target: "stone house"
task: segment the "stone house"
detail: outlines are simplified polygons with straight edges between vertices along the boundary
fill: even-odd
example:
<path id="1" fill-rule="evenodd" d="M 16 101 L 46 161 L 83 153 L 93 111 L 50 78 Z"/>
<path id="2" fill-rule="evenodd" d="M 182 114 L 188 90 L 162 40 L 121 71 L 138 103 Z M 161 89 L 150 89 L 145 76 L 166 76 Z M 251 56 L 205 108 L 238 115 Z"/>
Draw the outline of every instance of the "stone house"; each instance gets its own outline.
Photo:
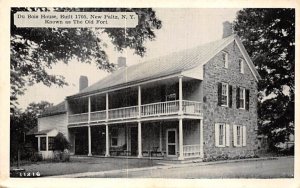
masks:
<path id="1" fill-rule="evenodd" d="M 119 69 L 89 87 L 87 77 L 80 77 L 80 90 L 77 94 L 66 97 L 65 101 L 45 111 L 38 120 L 38 131 L 35 135 L 38 139 L 38 148 L 45 158 L 50 158 L 54 155 L 52 149 L 53 138 L 58 132 L 62 132 L 70 142 L 72 146 L 70 152 L 75 155 L 119 156 L 128 157 L 180 160 L 219 156 L 224 154 L 233 157 L 251 155 L 257 148 L 257 85 L 260 77 L 238 36 L 225 31 L 222 39 L 194 48 L 178 52 L 142 63 L 126 67 L 126 58 L 119 58 Z"/>

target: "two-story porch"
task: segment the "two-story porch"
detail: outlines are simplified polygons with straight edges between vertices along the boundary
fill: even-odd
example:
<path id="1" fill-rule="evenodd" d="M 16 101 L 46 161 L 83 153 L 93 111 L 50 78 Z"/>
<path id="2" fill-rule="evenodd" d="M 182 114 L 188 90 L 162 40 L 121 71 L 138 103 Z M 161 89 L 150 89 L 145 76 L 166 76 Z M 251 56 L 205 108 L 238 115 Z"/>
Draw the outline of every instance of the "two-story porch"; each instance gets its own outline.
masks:
<path id="1" fill-rule="evenodd" d="M 180 76 L 169 77 L 169 78 L 152 81 L 129 86 L 91 94 L 68 98 L 67 101 L 68 123 L 69 130 L 73 137 L 73 153 L 78 154 L 116 156 L 155 157 L 164 158 L 181 159 L 192 157 L 201 157 L 203 153 L 202 97 L 201 80 Z"/>

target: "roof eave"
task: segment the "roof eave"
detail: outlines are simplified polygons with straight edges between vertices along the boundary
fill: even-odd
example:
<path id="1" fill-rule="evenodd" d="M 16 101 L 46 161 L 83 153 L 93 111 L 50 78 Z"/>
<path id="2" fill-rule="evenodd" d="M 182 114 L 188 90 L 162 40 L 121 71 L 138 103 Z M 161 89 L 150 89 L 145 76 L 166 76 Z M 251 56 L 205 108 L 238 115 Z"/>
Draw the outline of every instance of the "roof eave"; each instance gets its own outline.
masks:
<path id="1" fill-rule="evenodd" d="M 113 86 L 100 89 L 94 90 L 89 92 L 79 93 L 69 96 L 66 97 L 67 101 L 69 99 L 71 99 L 84 96 L 92 95 L 97 93 L 101 93 L 107 91 L 114 90 L 118 90 L 118 88 L 128 87 L 133 86 L 137 84 L 142 84 L 140 83 L 148 82 L 153 80 L 154 82 L 156 79 L 160 79 L 165 77 L 176 76 L 182 75 L 182 70 L 161 76 L 152 77 L 144 79 L 132 81 L 130 82 L 120 84 Z"/>

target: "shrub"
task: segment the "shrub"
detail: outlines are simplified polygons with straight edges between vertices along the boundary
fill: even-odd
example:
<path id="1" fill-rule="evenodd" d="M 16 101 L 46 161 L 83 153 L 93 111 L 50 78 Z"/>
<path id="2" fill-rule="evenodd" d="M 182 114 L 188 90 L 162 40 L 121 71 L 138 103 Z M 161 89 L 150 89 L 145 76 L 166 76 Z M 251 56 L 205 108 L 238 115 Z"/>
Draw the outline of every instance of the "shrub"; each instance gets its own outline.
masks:
<path id="1" fill-rule="evenodd" d="M 30 161 L 35 162 L 44 160 L 43 159 L 43 157 L 41 153 L 36 152 L 30 157 Z"/>
<path id="2" fill-rule="evenodd" d="M 70 160 L 70 153 L 68 149 L 66 149 L 62 152 L 62 156 L 61 160 L 64 162 L 69 162 Z"/>
<path id="3" fill-rule="evenodd" d="M 58 150 L 62 152 L 66 149 L 69 149 L 70 148 L 70 144 L 69 142 L 62 133 L 58 133 L 56 137 L 54 139 L 54 144 L 55 150 Z"/>

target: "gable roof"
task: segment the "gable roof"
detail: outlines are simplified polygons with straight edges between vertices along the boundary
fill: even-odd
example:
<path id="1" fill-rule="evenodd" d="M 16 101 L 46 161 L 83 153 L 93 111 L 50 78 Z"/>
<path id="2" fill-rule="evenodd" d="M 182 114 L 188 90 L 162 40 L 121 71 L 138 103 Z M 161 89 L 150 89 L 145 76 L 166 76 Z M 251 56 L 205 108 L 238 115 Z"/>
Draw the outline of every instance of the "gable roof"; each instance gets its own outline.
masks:
<path id="1" fill-rule="evenodd" d="M 38 117 L 43 117 L 55 115 L 66 113 L 65 102 L 66 101 L 63 101 L 56 105 L 45 109 L 45 111 Z"/>
<path id="2" fill-rule="evenodd" d="M 239 43 L 240 49 L 245 57 L 247 63 L 256 79 L 257 80 L 261 79 L 256 70 L 254 65 L 244 48 L 241 48 L 240 46 L 243 46 L 236 35 L 231 35 L 231 36 L 193 48 L 177 52 L 141 63 L 117 70 L 108 76 L 92 85 L 82 90 L 78 93 L 68 97 L 76 97 L 103 91 L 137 83 L 153 79 L 171 75 L 178 74 L 183 72 L 203 65 L 206 63 L 229 44 L 235 40 Z"/>

